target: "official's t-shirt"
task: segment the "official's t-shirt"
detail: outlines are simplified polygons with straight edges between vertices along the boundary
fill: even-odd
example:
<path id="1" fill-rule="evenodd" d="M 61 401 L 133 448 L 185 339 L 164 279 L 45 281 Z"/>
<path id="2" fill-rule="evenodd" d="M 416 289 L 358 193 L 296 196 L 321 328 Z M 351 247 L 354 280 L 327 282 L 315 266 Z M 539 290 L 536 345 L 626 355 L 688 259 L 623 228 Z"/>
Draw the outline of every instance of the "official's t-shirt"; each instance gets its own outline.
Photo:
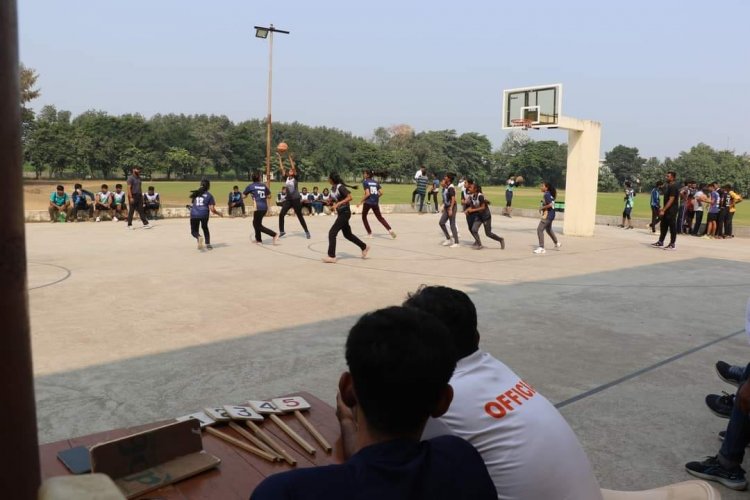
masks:
<path id="1" fill-rule="evenodd" d="M 68 200 L 69 199 L 67 193 L 63 193 L 63 195 L 59 196 L 56 191 L 55 191 L 51 193 L 50 197 L 50 201 L 56 205 L 57 206 L 61 206 L 65 204 Z"/>
<path id="2" fill-rule="evenodd" d="M 377 205 L 379 202 L 379 197 L 378 192 L 381 188 L 380 184 L 376 181 L 371 179 L 365 179 L 363 182 L 363 188 L 368 195 L 365 201 L 365 204 L 370 205 Z"/>
<path id="3" fill-rule="evenodd" d="M 206 192 L 201 195 L 196 196 L 193 200 L 190 213 L 190 218 L 205 218 L 209 216 L 209 206 L 215 205 L 215 201 L 213 197 L 210 192 Z"/>
<path id="4" fill-rule="evenodd" d="M 601 492 L 589 461 L 575 434 L 557 409 L 545 398 L 504 364 L 485 352 L 480 350 L 459 360 L 450 382 L 454 392 L 454 398 L 447 413 L 438 419 L 429 419 L 423 434 L 423 440 L 442 435 L 452 435 L 466 439 L 479 451 L 489 471 L 501 500 L 537 499 L 572 500 L 602 500 Z"/>
<path id="5" fill-rule="evenodd" d="M 139 176 L 131 175 L 127 178 L 127 183 L 131 189 L 131 193 L 134 195 L 142 193 L 142 180 Z"/>
<path id="6" fill-rule="evenodd" d="M 259 182 L 255 182 L 247 186 L 244 191 L 243 194 L 252 196 L 256 206 L 256 210 L 268 210 L 267 200 L 271 193 L 270 189 L 264 184 Z"/>
<path id="7" fill-rule="evenodd" d="M 675 215 L 678 210 L 678 190 L 675 182 L 665 184 L 664 188 L 663 207 L 665 207 L 671 197 L 674 197 L 674 201 L 670 207 L 665 213 L 665 215 Z"/>
<path id="8" fill-rule="evenodd" d="M 498 495 L 478 452 L 465 441 L 452 436 L 444 436 L 421 442 L 405 439 L 399 439 L 376 444 L 363 448 L 343 464 L 297 469 L 268 476 L 252 493 L 251 500 L 476 500 L 496 500 Z"/>
<path id="9" fill-rule="evenodd" d="M 454 198 L 455 198 L 456 192 L 455 188 L 452 184 L 445 188 L 442 192 L 444 208 L 446 209 L 450 207 Z"/>

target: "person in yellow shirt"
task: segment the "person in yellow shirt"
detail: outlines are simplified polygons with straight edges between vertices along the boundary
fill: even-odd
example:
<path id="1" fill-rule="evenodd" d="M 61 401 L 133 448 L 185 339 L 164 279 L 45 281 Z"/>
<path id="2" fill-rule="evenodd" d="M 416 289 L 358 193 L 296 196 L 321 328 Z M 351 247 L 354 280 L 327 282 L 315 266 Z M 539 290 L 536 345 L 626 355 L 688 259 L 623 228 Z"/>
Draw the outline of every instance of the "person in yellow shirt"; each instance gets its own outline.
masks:
<path id="1" fill-rule="evenodd" d="M 736 211 L 736 204 L 743 202 L 743 197 L 733 190 L 731 185 L 728 184 L 723 187 L 727 193 L 729 204 L 727 217 L 725 222 L 724 233 L 725 237 L 730 238 L 734 238 L 733 231 L 732 222 L 734 215 Z"/>

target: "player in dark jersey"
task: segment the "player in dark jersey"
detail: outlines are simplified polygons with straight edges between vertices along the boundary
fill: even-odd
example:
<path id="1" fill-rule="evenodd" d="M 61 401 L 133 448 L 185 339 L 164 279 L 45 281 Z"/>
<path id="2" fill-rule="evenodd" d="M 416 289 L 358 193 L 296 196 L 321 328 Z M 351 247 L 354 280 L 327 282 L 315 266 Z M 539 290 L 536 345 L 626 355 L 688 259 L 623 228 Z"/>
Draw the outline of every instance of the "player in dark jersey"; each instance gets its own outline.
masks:
<path id="1" fill-rule="evenodd" d="M 478 249 L 483 248 L 478 232 L 481 226 L 484 225 L 485 233 L 487 237 L 499 242 L 501 246 L 501 249 L 505 249 L 505 240 L 492 232 L 491 227 L 491 212 L 487 201 L 482 192 L 481 186 L 475 183 L 471 183 L 468 188 L 468 192 L 469 208 L 466 209 L 467 217 L 472 216 L 472 225 L 470 228 L 471 233 L 475 240 L 473 248 Z"/>
<path id="2" fill-rule="evenodd" d="M 336 239 L 339 232 L 343 231 L 344 237 L 359 247 L 362 252 L 361 257 L 365 259 L 370 249 L 371 248 L 353 234 L 349 222 L 351 215 L 351 210 L 349 204 L 352 199 L 351 193 L 347 188 L 357 189 L 359 186 L 351 186 L 344 184 L 338 173 L 332 172 L 329 177 L 329 181 L 331 185 L 331 198 L 335 201 L 332 205 L 332 210 L 337 213 L 337 217 L 329 232 L 329 244 L 327 256 L 323 258 L 323 262 L 330 263 L 336 263 Z"/>
<path id="3" fill-rule="evenodd" d="M 215 209 L 215 199 L 209 191 L 210 187 L 210 181 L 206 179 L 202 179 L 199 189 L 191 192 L 192 204 L 190 207 L 190 218 L 191 234 L 197 241 L 197 245 L 199 250 L 203 249 L 204 239 L 205 236 L 206 249 L 211 250 L 213 248 L 210 243 L 210 233 L 208 228 L 209 212 L 213 212 L 216 215 L 223 217 L 223 215 Z M 199 232 L 199 227 L 202 227 L 203 233 L 202 237 Z"/>
<path id="4" fill-rule="evenodd" d="M 306 238 L 310 239 L 311 236 L 302 213 L 302 209 L 301 196 L 298 187 L 298 173 L 292 156 L 289 154 L 290 167 L 287 171 L 284 167 L 282 157 L 278 153 L 279 164 L 279 168 L 287 190 L 287 195 L 283 202 L 279 217 L 279 225 L 280 237 L 285 236 L 284 223 L 286 215 L 289 209 L 293 209 L 299 221 L 305 232 Z"/>
<path id="5" fill-rule="evenodd" d="M 448 172 L 443 179 L 443 213 L 439 222 L 439 225 L 445 236 L 443 246 L 449 246 L 453 248 L 459 247 L 459 242 L 456 224 L 456 190 L 453 184 L 455 177 L 454 173 Z M 449 222 L 452 235 L 452 240 L 445 226 Z"/>
<path id="6" fill-rule="evenodd" d="M 372 210 L 378 220 L 386 229 L 393 238 L 396 238 L 396 234 L 388 223 L 381 214 L 379 206 L 379 199 L 382 195 L 382 190 L 381 186 L 377 181 L 373 179 L 374 172 L 368 168 L 364 173 L 363 187 L 364 193 L 363 198 L 357 206 L 358 209 L 364 202 L 364 207 L 362 213 L 363 224 L 367 232 L 367 237 L 372 239 L 372 231 L 367 219 L 368 212 Z"/>
<path id="7" fill-rule="evenodd" d="M 251 194 L 255 204 L 255 209 L 253 213 L 253 226 L 255 233 L 255 244 L 262 244 L 261 233 L 265 233 L 273 238 L 273 243 L 276 244 L 279 237 L 275 232 L 262 225 L 263 218 L 266 214 L 268 209 L 268 200 L 271 194 L 270 189 L 264 184 L 260 182 L 260 173 L 254 171 L 252 178 L 253 183 L 247 186 L 242 194 L 246 197 Z"/>

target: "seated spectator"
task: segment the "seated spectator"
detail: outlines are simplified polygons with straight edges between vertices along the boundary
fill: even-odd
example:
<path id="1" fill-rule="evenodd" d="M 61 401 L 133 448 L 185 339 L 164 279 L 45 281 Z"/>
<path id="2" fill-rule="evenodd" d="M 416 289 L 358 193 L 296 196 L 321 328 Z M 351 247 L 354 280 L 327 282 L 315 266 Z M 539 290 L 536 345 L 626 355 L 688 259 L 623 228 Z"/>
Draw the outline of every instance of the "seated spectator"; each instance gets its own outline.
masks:
<path id="1" fill-rule="evenodd" d="M 324 215 L 330 215 L 330 207 L 334 202 L 331 196 L 328 188 L 324 188 L 321 195 L 321 201 L 324 207 Z"/>
<path id="2" fill-rule="evenodd" d="M 66 220 L 70 219 L 71 209 L 71 205 L 70 198 L 64 190 L 64 186 L 58 185 L 55 190 L 50 196 L 50 200 L 48 210 L 51 222 L 59 222 L 60 214 L 64 214 Z"/>
<path id="3" fill-rule="evenodd" d="M 246 209 L 244 201 L 243 193 L 239 189 L 239 188 L 236 184 L 233 189 L 229 194 L 228 201 L 228 214 L 232 216 L 234 208 L 240 208 L 243 218 L 246 214 Z"/>
<path id="4" fill-rule="evenodd" d="M 470 500 L 497 499 L 497 493 L 477 451 L 464 440 L 449 435 L 419 442 L 427 417 L 442 415 L 450 404 L 452 391 L 448 382 L 455 365 L 448 331 L 432 316 L 410 308 L 392 307 L 364 315 L 352 328 L 347 338 L 345 356 L 349 370 L 340 377 L 337 415 L 340 421 L 347 461 L 341 464 L 292 470 L 267 477 L 252 494 L 251 500 L 279 499 L 440 500 Z"/>
<path id="5" fill-rule="evenodd" d="M 155 188 L 153 186 L 149 186 L 147 191 L 144 195 L 143 200 L 144 204 L 144 208 L 147 216 L 151 219 L 156 219 L 158 215 L 160 207 L 160 198 L 159 193 L 155 192 Z"/>
<path id="6" fill-rule="evenodd" d="M 94 199 L 94 194 L 88 191 L 83 189 L 81 183 L 76 183 L 74 186 L 74 190 L 71 196 L 72 201 L 71 220 L 77 223 L 77 216 L 79 211 L 82 211 L 86 213 L 88 217 L 93 217 Z M 88 202 L 87 197 L 91 198 L 91 203 Z"/>
<path id="7" fill-rule="evenodd" d="M 300 195 L 301 195 L 301 202 L 303 210 L 306 210 L 308 215 L 312 215 L 313 211 L 312 206 L 312 195 L 308 191 L 306 187 L 302 187 Z"/>
<path id="8" fill-rule="evenodd" d="M 127 215 L 127 193 L 123 191 L 122 184 L 117 183 L 115 191 L 113 194 L 113 205 L 114 215 L 113 219 L 116 223 L 120 219 L 126 219 Z"/>
<path id="9" fill-rule="evenodd" d="M 313 210 L 314 210 L 313 215 L 321 215 L 323 211 L 323 205 L 322 196 L 319 192 L 317 186 L 314 186 L 313 189 L 311 203 Z"/>
<path id="10" fill-rule="evenodd" d="M 283 186 L 280 191 L 277 195 L 276 205 L 281 207 L 286 199 L 287 193 L 287 187 Z"/>
<path id="11" fill-rule="evenodd" d="M 108 191 L 108 184 L 102 184 L 100 192 L 95 195 L 94 214 L 96 218 L 96 222 L 100 222 L 101 218 L 101 212 L 103 211 L 112 217 L 113 206 L 114 200 L 113 193 Z"/>
<path id="12" fill-rule="evenodd" d="M 496 487 L 499 499 L 536 499 L 602 500 L 601 492 L 589 461 L 575 434 L 555 407 L 536 390 L 501 362 L 479 348 L 476 309 L 469 296 L 460 291 L 440 286 L 422 287 L 403 304 L 434 315 L 451 332 L 457 366 L 450 381 L 454 391 L 453 401 L 446 413 L 428 421 L 422 436 L 426 439 L 447 435 L 460 437 L 470 442 L 481 454 Z"/>

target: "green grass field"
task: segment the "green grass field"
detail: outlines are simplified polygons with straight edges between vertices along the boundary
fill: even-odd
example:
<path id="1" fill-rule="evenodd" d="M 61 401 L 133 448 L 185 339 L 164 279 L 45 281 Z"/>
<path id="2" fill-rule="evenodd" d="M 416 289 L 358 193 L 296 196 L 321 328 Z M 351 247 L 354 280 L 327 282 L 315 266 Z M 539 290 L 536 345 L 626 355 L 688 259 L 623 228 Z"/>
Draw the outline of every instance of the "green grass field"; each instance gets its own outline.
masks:
<path id="1" fill-rule="evenodd" d="M 199 182 L 169 181 L 144 182 L 144 190 L 149 185 L 154 185 L 165 205 L 178 206 L 188 203 L 190 191 L 198 187 Z M 405 184 L 384 184 L 381 203 L 388 204 L 410 203 L 413 185 Z M 622 212 L 624 203 L 622 193 L 599 193 L 597 201 L 597 213 L 601 215 L 619 216 Z M 537 208 L 542 197 L 538 187 L 516 188 L 513 206 L 519 208 Z M 226 204 L 228 194 L 236 183 L 242 191 L 247 183 L 234 181 L 213 181 L 211 191 L 220 207 Z M 636 218 L 650 218 L 649 193 L 641 193 L 636 196 L 632 215 Z M 505 206 L 504 186 L 483 187 L 484 192 L 495 206 Z M 733 222 L 737 225 L 750 226 L 750 201 L 746 207 L 745 202 L 739 206 Z M 304 182 L 299 185 L 312 191 L 313 186 L 318 186 L 320 191 L 329 186 L 327 182 L 312 183 Z M 84 187 L 93 192 L 98 191 L 102 181 L 83 181 Z M 352 192 L 356 204 L 361 200 L 362 193 L 361 188 Z M 274 181 L 271 187 L 274 197 L 282 184 Z M 64 183 L 68 192 L 74 181 L 66 180 Z M 558 200 L 564 200 L 565 194 L 561 189 L 558 193 Z M 107 181 L 112 190 L 115 184 L 122 181 Z M 44 207 L 52 187 L 50 191 L 41 193 L 45 198 Z M 51 187 L 57 183 L 48 182 Z"/>

